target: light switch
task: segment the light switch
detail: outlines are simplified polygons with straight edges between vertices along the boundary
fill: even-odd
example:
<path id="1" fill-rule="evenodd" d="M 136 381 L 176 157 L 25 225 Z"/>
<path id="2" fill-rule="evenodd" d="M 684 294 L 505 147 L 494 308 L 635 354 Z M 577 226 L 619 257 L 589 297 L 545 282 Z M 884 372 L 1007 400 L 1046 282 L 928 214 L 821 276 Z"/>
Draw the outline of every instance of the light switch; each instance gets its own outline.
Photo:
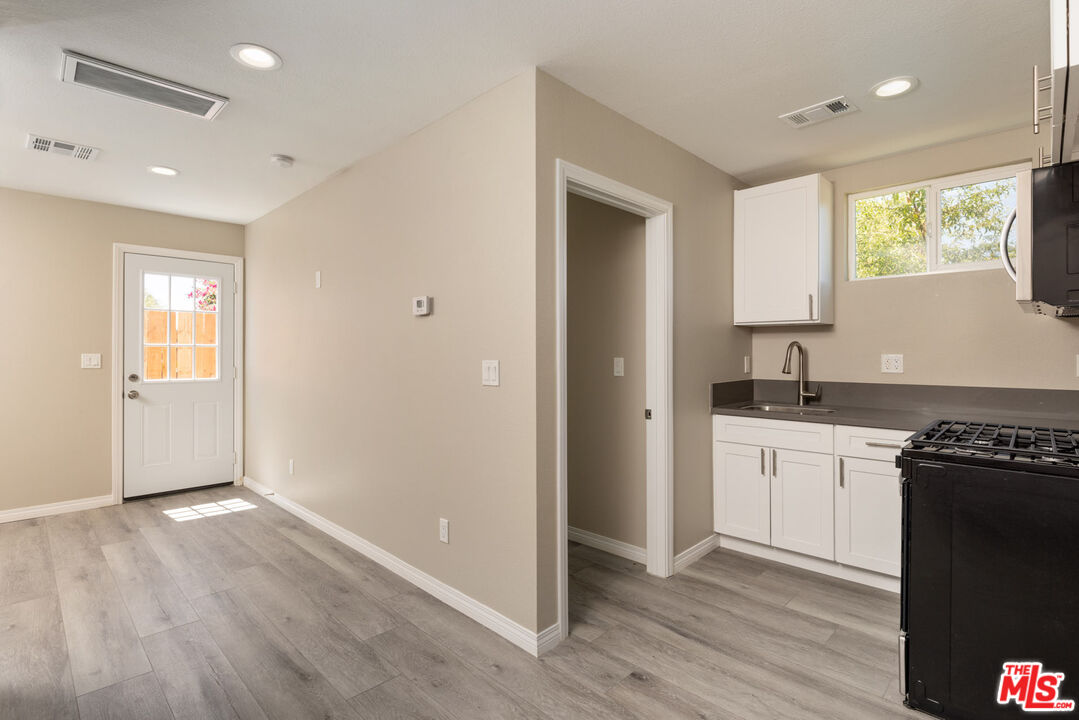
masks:
<path id="1" fill-rule="evenodd" d="M 101 369 L 101 353 L 83 353 L 81 356 L 81 369 Z"/>
<path id="2" fill-rule="evenodd" d="M 500 372 L 498 360 L 482 360 L 482 386 L 500 386 Z"/>
<path id="3" fill-rule="evenodd" d="M 315 283 L 314 285 L 316 289 L 321 289 L 321 271 L 315 271 Z"/>
<path id="4" fill-rule="evenodd" d="M 615 377 L 624 377 L 624 358 L 620 357 L 615 357 L 613 360 L 613 373 Z"/>
<path id="5" fill-rule="evenodd" d="M 752 359 L 750 355 L 744 355 L 744 374 L 751 374 L 752 370 Z"/>

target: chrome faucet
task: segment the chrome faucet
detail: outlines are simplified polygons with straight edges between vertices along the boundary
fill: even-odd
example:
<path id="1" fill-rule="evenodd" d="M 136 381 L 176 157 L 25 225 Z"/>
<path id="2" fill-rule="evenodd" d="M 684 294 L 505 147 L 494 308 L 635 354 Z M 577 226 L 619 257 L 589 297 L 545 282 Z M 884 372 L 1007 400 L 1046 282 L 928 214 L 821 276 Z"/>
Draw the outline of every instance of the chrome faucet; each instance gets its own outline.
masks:
<path id="1" fill-rule="evenodd" d="M 791 363 L 793 350 L 797 348 L 799 355 L 798 378 L 798 406 L 805 406 L 808 400 L 812 400 L 819 399 L 821 394 L 821 386 L 819 383 L 815 392 L 808 392 L 807 387 L 805 368 L 805 351 L 802 345 L 797 341 L 792 341 L 788 346 L 786 354 L 786 358 L 781 372 L 784 374 L 791 374 Z"/>

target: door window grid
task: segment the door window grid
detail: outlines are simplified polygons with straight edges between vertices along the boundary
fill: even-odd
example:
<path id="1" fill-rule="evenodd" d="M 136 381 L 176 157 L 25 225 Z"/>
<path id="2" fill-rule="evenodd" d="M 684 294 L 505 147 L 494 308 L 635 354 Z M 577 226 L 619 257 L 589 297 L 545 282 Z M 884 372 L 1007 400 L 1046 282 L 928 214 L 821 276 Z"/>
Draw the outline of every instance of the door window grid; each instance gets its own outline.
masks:
<path id="1" fill-rule="evenodd" d="M 212 278 L 144 273 L 143 350 L 144 381 L 153 382 L 216 381 L 220 376 L 218 278 Z"/>

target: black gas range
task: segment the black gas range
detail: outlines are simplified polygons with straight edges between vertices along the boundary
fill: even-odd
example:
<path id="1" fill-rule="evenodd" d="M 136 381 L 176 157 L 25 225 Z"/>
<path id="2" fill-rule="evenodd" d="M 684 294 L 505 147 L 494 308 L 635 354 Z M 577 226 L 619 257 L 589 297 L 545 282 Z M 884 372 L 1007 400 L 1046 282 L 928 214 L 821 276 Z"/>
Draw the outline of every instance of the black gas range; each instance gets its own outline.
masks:
<path id="1" fill-rule="evenodd" d="M 937 421 L 914 434 L 900 456 L 903 500 L 903 556 L 900 649 L 900 681 L 908 706 L 942 717 L 969 720 L 1027 717 L 1032 711 L 1079 717 L 1074 701 L 1079 699 L 1079 430 L 963 421 Z"/>

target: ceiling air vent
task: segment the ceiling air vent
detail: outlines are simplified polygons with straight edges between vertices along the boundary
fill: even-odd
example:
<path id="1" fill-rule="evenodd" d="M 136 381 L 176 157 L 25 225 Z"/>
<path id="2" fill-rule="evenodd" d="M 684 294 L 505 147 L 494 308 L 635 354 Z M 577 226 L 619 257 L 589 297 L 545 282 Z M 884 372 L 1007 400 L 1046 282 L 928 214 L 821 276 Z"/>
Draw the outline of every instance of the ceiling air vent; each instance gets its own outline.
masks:
<path id="1" fill-rule="evenodd" d="M 213 119 L 228 102 L 227 98 L 69 51 L 63 50 L 62 81 L 76 84 L 207 119 Z"/>
<path id="2" fill-rule="evenodd" d="M 100 152 L 98 148 L 60 140 L 43 137 L 28 133 L 26 147 L 33 150 L 66 156 L 82 160 L 94 160 Z"/>
<path id="3" fill-rule="evenodd" d="M 779 116 L 781 120 L 793 127 L 804 127 L 822 122 L 839 116 L 855 112 L 859 109 L 848 101 L 843 95 L 836 98 L 807 107 Z"/>

